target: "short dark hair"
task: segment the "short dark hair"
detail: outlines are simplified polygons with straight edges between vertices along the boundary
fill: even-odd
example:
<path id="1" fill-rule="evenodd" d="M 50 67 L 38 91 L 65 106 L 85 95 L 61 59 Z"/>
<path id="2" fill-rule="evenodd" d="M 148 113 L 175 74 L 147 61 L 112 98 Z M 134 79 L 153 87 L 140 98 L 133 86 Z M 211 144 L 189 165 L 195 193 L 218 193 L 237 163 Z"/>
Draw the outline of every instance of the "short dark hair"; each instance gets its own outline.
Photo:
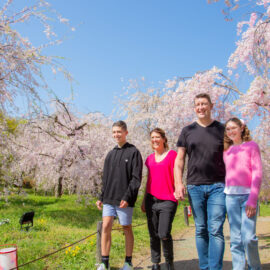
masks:
<path id="1" fill-rule="evenodd" d="M 115 122 L 114 122 L 112 126 L 113 127 L 115 127 L 116 126 L 121 128 L 126 131 L 127 129 L 127 125 L 124 121 L 120 120 Z"/>
<path id="2" fill-rule="evenodd" d="M 202 98 L 206 98 L 211 105 L 212 103 L 211 99 L 209 95 L 210 94 L 205 93 L 201 93 L 197 95 L 196 95 L 194 99 L 194 103 L 196 99 Z"/>

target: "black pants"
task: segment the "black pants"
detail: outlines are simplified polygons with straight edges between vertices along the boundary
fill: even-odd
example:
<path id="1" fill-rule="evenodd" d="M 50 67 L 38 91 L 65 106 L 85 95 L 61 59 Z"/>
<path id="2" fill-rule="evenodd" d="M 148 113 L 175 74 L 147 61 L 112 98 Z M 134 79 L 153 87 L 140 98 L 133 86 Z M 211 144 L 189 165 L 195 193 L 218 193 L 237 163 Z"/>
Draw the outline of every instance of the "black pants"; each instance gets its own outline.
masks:
<path id="1" fill-rule="evenodd" d="M 149 233 L 150 237 L 151 255 L 151 259 L 153 263 L 159 263 L 161 258 L 161 244 L 162 242 L 163 252 L 166 261 L 173 261 L 173 243 L 171 234 L 172 224 L 176 211 L 177 207 L 177 203 L 172 201 L 166 200 L 160 200 L 153 196 L 147 193 L 145 204 L 148 226 Z"/>

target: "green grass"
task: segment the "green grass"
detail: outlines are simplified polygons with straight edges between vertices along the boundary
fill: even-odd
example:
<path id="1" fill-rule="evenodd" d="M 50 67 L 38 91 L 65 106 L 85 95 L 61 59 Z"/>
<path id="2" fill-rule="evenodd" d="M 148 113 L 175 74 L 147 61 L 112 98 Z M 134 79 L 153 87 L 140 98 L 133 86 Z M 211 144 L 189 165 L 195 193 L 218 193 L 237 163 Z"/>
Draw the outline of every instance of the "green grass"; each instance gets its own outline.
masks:
<path id="1" fill-rule="evenodd" d="M 9 219 L 11 223 L 0 225 L 0 245 L 7 244 L 16 244 L 18 248 L 19 265 L 40 257 L 77 241 L 87 236 L 96 231 L 97 222 L 101 219 L 101 212 L 96 209 L 93 199 L 87 206 L 85 204 L 77 202 L 77 196 L 72 196 L 64 195 L 60 200 L 54 197 L 36 196 L 32 194 L 24 197 L 14 195 L 10 196 L 7 203 L 2 199 L 0 199 L 0 221 L 4 219 Z M 95 269 L 96 240 L 96 236 L 92 236 L 86 240 L 47 258 L 33 263 L 23 267 L 22 269 L 28 270 L 75 269 L 73 270 Z M 134 256 L 149 254 L 149 237 L 146 222 L 146 217 L 140 210 L 140 206 L 142 198 L 140 195 L 134 211 L 133 222 L 135 239 Z M 112 247 L 110 257 L 111 265 L 115 267 L 120 267 L 124 258 L 124 236 L 122 231 L 117 230 L 118 226 L 116 222 L 112 236 Z M 186 201 L 180 203 L 173 223 L 173 227 L 172 231 L 173 235 L 178 235 L 185 227 L 183 213 L 183 207 L 189 203 Z M 28 232 L 20 230 L 19 220 L 22 214 L 30 210 L 35 210 L 34 225 Z M 260 212 L 262 216 L 270 216 L 270 205 L 261 204 Z M 192 217 L 189 223 L 193 223 Z"/>
<path id="2" fill-rule="evenodd" d="M 269 202 L 268 204 L 261 203 L 260 206 L 260 216 L 270 216 L 270 206 Z"/>
<path id="3" fill-rule="evenodd" d="M 20 265 L 54 251 L 75 242 L 96 231 L 97 222 L 101 219 L 101 212 L 95 207 L 94 200 L 87 205 L 77 202 L 77 196 L 71 196 L 65 195 L 59 199 L 54 197 L 36 196 L 31 194 L 25 197 L 21 197 L 16 195 L 11 195 L 7 203 L 2 199 L 0 199 L 0 221 L 4 219 L 10 219 L 9 224 L 4 224 L 0 226 L 0 245 L 7 244 L 16 244 L 18 248 L 18 263 Z M 73 269 L 71 270 L 95 269 L 96 240 L 96 236 L 92 236 L 86 240 L 47 258 L 33 263 L 21 268 L 27 270 L 46 269 Z M 134 254 L 144 255 L 146 251 L 149 252 L 149 237 L 147 229 L 145 214 L 140 211 L 140 204 L 143 197 L 139 197 L 135 208 L 133 220 L 135 241 Z M 114 230 L 112 234 L 112 246 L 110 258 L 112 266 L 119 267 L 122 263 L 124 259 L 124 236 L 122 231 Z M 19 220 L 22 214 L 31 210 L 35 211 L 34 225 L 28 232 L 20 230 Z M 173 225 L 173 234 L 177 234 L 185 227 L 183 215 L 183 206 L 188 202 L 180 203 Z M 115 228 L 119 228 L 116 223 Z"/>

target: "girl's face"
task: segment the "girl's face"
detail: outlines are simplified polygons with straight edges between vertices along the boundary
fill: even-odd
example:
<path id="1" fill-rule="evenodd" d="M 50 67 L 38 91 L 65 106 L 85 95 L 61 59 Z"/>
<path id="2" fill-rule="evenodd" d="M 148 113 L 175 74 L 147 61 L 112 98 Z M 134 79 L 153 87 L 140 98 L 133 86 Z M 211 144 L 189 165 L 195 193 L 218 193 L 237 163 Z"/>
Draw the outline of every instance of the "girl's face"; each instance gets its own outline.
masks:
<path id="1" fill-rule="evenodd" d="M 163 139 L 159 133 L 153 132 L 152 131 L 151 138 L 151 145 L 154 151 L 155 150 L 162 150 L 164 149 L 164 145 L 165 139 Z"/>
<path id="2" fill-rule="evenodd" d="M 226 126 L 225 129 L 226 133 L 230 140 L 232 140 L 234 144 L 242 143 L 242 140 L 241 135 L 243 131 L 243 127 L 241 127 L 236 123 L 232 121 L 229 121 Z"/>

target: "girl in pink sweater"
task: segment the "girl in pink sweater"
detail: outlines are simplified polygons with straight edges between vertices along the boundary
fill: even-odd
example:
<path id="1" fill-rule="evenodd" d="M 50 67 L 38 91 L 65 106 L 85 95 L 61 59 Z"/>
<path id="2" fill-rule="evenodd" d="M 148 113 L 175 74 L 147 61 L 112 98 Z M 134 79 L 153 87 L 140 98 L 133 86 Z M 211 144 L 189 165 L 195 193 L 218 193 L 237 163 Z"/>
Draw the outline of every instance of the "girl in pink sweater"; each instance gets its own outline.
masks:
<path id="1" fill-rule="evenodd" d="M 226 169 L 226 186 L 224 191 L 226 194 L 226 206 L 230 228 L 231 248 L 233 269 L 238 270 L 245 270 L 245 254 L 247 258 L 248 269 L 253 270 L 261 270 L 261 265 L 258 250 L 258 239 L 256 236 L 256 218 L 257 204 L 262 178 L 262 166 L 259 147 L 251 138 L 249 130 L 242 120 L 235 118 L 230 118 L 225 125 L 224 148 L 223 156 Z"/>
<path id="2" fill-rule="evenodd" d="M 150 236 L 151 258 L 153 263 L 152 270 L 160 270 L 161 248 L 161 244 L 162 242 L 163 252 L 166 262 L 166 270 L 174 270 L 173 257 L 173 243 L 171 234 L 172 224 L 177 207 L 177 201 L 174 196 L 175 187 L 174 186 L 174 164 L 177 153 L 174 151 L 168 149 L 167 139 L 164 131 L 160 128 L 156 128 L 150 132 L 151 140 L 151 145 L 154 151 L 154 153 L 148 156 L 145 162 L 145 164 L 148 169 L 148 176 L 145 195 L 142 204 L 141 208 L 143 212 L 146 212 L 149 232 Z"/>

